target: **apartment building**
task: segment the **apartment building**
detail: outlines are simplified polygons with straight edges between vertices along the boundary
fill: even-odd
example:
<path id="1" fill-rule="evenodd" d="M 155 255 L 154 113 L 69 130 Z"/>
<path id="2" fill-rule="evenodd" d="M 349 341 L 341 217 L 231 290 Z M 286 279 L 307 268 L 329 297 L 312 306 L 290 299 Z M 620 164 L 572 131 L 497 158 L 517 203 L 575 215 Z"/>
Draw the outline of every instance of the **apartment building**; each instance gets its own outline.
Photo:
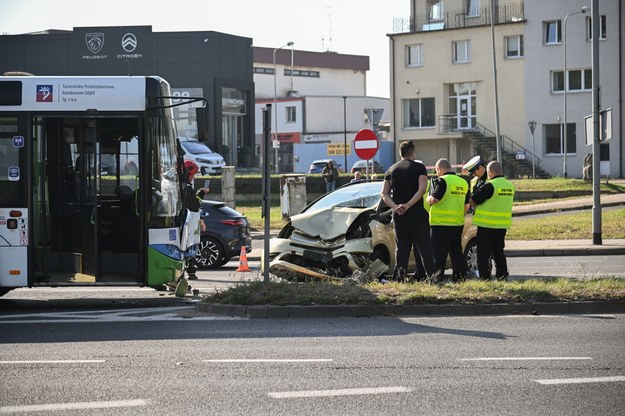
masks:
<path id="1" fill-rule="evenodd" d="M 491 11 L 491 0 L 411 0 L 411 17 L 390 37 L 391 69 L 392 134 L 395 140 L 415 140 L 420 159 L 430 165 L 442 156 L 459 165 L 477 153 L 488 159 L 494 159 L 500 150 L 508 176 L 564 176 L 564 158 L 568 177 L 581 177 L 585 157 L 590 151 L 584 140 L 584 117 L 592 113 L 592 86 L 590 26 L 590 10 L 584 15 L 579 4 L 564 0 L 496 0 Z M 623 2 L 600 0 L 601 31 L 600 50 L 601 62 L 600 73 L 602 89 L 602 108 L 612 107 L 613 138 L 601 145 L 601 175 L 616 177 L 623 176 L 622 80 L 623 64 L 622 24 L 623 18 Z M 564 56 L 563 25 L 566 29 L 567 58 L 566 75 L 567 90 L 564 94 Z M 565 117 L 568 125 L 565 159 L 563 126 Z M 533 135 L 528 125 L 530 121 L 536 122 Z M 567 99 L 566 117 L 564 111 L 564 95 Z M 499 146 L 494 138 L 501 137 Z M 570 13 L 565 25 L 563 19 Z"/>

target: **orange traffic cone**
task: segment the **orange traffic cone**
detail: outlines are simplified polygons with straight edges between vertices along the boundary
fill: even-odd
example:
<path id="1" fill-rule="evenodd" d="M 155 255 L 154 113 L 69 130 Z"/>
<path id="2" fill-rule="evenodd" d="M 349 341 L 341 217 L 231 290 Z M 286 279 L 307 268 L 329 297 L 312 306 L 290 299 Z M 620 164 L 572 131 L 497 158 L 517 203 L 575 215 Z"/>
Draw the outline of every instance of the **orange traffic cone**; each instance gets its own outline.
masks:
<path id="1" fill-rule="evenodd" d="M 248 266 L 248 263 L 246 255 L 246 250 L 245 246 L 241 246 L 240 261 L 239 266 L 236 270 L 236 272 L 249 272 L 251 271 Z"/>

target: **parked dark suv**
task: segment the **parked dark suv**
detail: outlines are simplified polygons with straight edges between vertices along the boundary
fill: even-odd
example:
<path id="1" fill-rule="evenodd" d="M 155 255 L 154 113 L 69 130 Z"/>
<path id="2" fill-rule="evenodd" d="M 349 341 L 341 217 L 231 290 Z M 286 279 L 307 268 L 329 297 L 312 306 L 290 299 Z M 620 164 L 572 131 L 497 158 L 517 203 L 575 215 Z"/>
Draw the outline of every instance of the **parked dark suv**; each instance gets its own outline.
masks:
<path id="1" fill-rule="evenodd" d="M 201 241 L 196 260 L 199 268 L 215 269 L 225 265 L 231 258 L 240 256 L 242 246 L 246 247 L 246 253 L 250 253 L 252 249 L 248 220 L 244 215 L 229 207 L 222 202 L 205 200 L 201 202 L 201 215 L 206 225 L 206 231 L 201 233 Z"/>

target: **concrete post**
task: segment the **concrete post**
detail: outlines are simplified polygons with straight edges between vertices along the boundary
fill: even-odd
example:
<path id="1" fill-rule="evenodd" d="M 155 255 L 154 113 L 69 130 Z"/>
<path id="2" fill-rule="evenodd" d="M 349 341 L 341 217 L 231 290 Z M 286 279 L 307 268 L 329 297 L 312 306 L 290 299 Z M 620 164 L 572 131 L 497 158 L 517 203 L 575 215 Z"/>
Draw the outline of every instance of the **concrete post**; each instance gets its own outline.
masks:
<path id="1" fill-rule="evenodd" d="M 222 201 L 228 206 L 234 209 L 236 208 L 235 193 L 235 166 L 226 166 L 222 168 L 222 177 L 221 181 L 222 189 Z"/>

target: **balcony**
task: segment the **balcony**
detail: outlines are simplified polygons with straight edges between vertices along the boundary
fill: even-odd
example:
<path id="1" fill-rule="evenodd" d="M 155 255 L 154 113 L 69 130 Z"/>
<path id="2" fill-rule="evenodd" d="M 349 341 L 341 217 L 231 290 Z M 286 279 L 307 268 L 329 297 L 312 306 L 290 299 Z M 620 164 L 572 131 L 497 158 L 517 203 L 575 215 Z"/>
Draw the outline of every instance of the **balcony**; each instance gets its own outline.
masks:
<path id="1" fill-rule="evenodd" d="M 484 7 L 468 12 L 462 9 L 451 10 L 435 14 L 417 15 L 412 19 L 395 18 L 393 24 L 393 33 L 423 32 L 437 30 L 454 29 L 488 25 L 491 23 L 491 12 L 490 7 Z M 495 24 L 524 21 L 524 6 L 523 2 L 499 5 L 495 9 Z"/>

